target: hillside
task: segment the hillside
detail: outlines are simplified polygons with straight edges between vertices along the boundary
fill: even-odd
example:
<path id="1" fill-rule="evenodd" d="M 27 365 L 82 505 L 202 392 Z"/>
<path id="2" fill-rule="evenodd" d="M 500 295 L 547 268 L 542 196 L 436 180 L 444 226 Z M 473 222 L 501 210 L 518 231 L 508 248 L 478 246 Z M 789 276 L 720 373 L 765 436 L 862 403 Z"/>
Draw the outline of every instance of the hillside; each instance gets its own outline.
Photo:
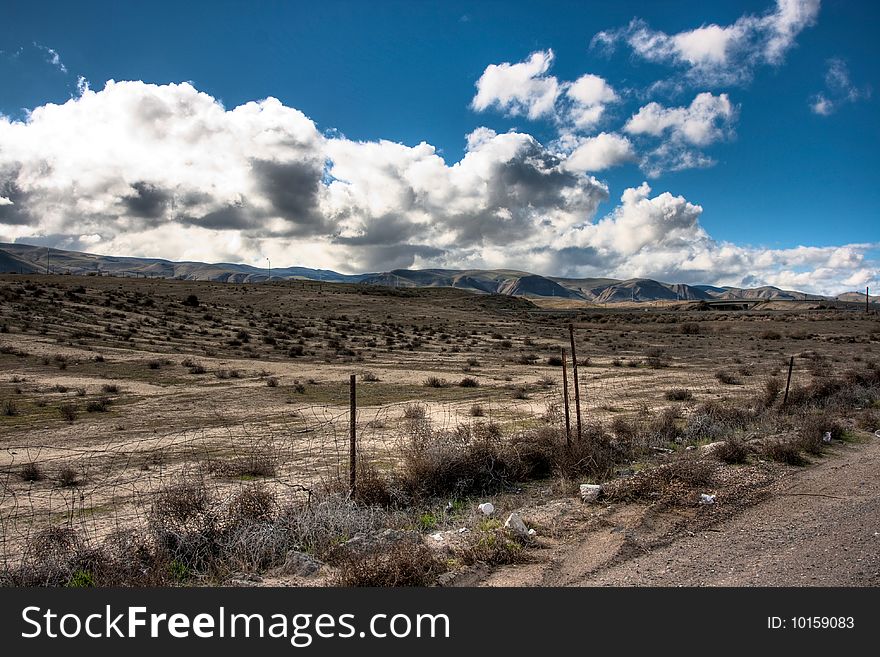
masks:
<path id="1" fill-rule="evenodd" d="M 551 298 L 600 303 L 615 303 L 657 301 L 745 300 L 792 301 L 826 300 L 830 298 L 768 286 L 745 288 L 667 283 L 645 278 L 629 279 L 552 277 L 514 270 L 397 269 L 386 272 L 355 274 L 343 274 L 330 270 L 293 266 L 271 268 L 271 279 L 358 283 L 398 288 L 429 287 L 451 287 L 479 293 L 538 298 Z M 178 262 L 154 258 L 108 256 L 29 245 L 0 243 L 0 273 L 44 273 L 48 269 L 53 273 L 80 275 L 107 275 L 237 283 L 253 283 L 266 281 L 270 274 L 268 268 L 232 263 Z M 841 301 L 862 302 L 865 296 L 858 292 L 848 292 L 837 297 Z"/>

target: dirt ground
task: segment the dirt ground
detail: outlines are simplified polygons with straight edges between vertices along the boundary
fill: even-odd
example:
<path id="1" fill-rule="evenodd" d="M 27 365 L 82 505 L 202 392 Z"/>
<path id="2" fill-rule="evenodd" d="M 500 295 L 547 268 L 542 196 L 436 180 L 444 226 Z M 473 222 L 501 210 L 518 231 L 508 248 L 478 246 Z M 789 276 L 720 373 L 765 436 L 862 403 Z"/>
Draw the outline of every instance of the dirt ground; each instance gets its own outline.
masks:
<path id="1" fill-rule="evenodd" d="M 575 521 L 564 531 L 564 537 L 537 553 L 539 563 L 502 568 L 468 583 L 490 586 L 880 586 L 880 437 L 867 437 L 860 443 L 841 443 L 812 467 L 783 471 L 765 487 L 759 486 L 728 505 L 659 512 L 632 504 L 602 508 L 583 521 Z"/>
<path id="2" fill-rule="evenodd" d="M 286 495 L 347 476 L 349 375 L 357 374 L 359 450 L 380 468 L 393 469 L 399 456 L 405 420 L 415 403 L 436 429 L 450 430 L 492 423 L 507 435 L 560 422 L 562 381 L 559 349 L 569 350 L 568 324 L 575 328 L 584 422 L 612 424 L 615 419 L 671 410 L 681 424 L 701 402 L 733 403 L 755 397 L 771 378 L 784 380 L 793 355 L 792 388 L 876 360 L 880 343 L 880 320 L 859 310 L 825 309 L 797 303 L 739 312 L 694 311 L 691 304 L 564 309 L 542 308 L 527 300 L 448 289 L 401 290 L 297 281 L 250 285 L 102 277 L 2 275 L 0 279 L 0 503 L 3 556 L 13 555 L 34 531 L 48 524 L 75 523 L 96 535 L 143 520 L 152 492 L 190 471 L 206 475 L 221 492 L 258 480 Z M 589 570 L 567 569 L 562 555 L 558 572 L 546 583 L 586 583 Z M 608 529 L 608 551 L 628 534 Z M 661 535 L 670 519 L 647 516 Z M 798 502 L 818 503 L 825 499 L 801 497 Z M 631 505 L 614 513 L 637 513 Z M 608 569 L 608 578 L 627 576 Z M 772 546 L 772 532 L 761 533 Z"/>

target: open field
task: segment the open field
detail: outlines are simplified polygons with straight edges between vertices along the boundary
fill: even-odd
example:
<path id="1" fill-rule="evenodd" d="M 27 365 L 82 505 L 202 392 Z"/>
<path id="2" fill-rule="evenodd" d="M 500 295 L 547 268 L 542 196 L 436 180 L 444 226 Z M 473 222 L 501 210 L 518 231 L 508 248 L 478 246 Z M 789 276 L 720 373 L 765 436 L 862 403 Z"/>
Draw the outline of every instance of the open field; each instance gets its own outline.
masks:
<path id="1" fill-rule="evenodd" d="M 358 503 L 388 515 L 396 529 L 427 532 L 480 522 L 472 510 L 480 495 L 500 495 L 499 509 L 516 509 L 542 496 L 570 496 L 577 483 L 628 477 L 654 463 L 717 440 L 752 440 L 804 432 L 812 417 L 835 436 L 877 430 L 876 389 L 880 321 L 855 304 L 849 309 L 819 309 L 776 301 L 772 309 L 733 312 L 693 310 L 692 305 L 541 308 L 524 299 L 441 288 L 401 289 L 307 282 L 243 284 L 69 276 L 0 275 L 0 505 L 3 559 L 9 569 L 32 556 L 47 527 L 71 527 L 90 546 L 155 522 L 163 494 L 193 480 L 210 495 L 212 508 L 238 508 L 243 493 L 271 495 L 271 512 L 344 490 L 349 474 L 349 374 L 358 375 L 358 442 L 363 481 L 392 480 L 398 471 L 412 477 L 412 454 L 418 441 L 463 446 L 487 440 L 508 444 L 563 430 L 561 347 L 568 349 L 568 324 L 575 326 L 584 430 L 609 453 L 601 468 L 593 451 L 575 465 L 509 468 L 486 485 L 426 490 L 413 483 Z M 790 357 L 794 357 L 790 408 L 779 410 Z M 261 572 L 274 563 L 269 557 L 228 570 Z M 748 465 L 771 460 L 758 444 L 749 448 Z M 736 409 L 747 418 L 715 423 L 719 409 Z M 185 563 L 185 581 L 202 574 L 199 564 Z M 340 544 L 356 533 L 345 528 L 333 540 Z"/>

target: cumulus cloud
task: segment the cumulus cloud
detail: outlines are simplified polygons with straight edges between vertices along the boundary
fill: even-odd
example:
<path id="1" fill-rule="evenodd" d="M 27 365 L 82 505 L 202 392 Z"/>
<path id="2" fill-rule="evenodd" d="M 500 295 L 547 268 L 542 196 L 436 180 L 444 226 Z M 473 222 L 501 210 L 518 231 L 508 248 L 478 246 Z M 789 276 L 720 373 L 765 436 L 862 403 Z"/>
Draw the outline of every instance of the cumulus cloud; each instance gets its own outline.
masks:
<path id="1" fill-rule="evenodd" d="M 652 62 L 669 64 L 686 69 L 688 77 L 693 81 L 705 84 L 733 84 L 748 81 L 758 65 L 777 65 L 781 63 L 801 32 L 816 22 L 820 7 L 820 0 L 777 0 L 775 6 L 760 16 L 744 15 L 729 25 L 710 24 L 672 34 L 653 29 L 643 20 L 635 19 L 625 28 L 598 32 L 591 41 L 594 47 L 610 51 L 620 43 L 626 44 L 636 57 Z"/>
<path id="2" fill-rule="evenodd" d="M 585 74 L 572 83 L 566 85 L 565 94 L 571 102 L 571 106 L 568 111 L 569 120 L 579 129 L 590 129 L 600 121 L 608 105 L 619 101 L 619 97 L 613 88 L 602 77 L 592 74 Z"/>
<path id="3" fill-rule="evenodd" d="M 635 160 L 635 154 L 632 144 L 628 138 L 614 133 L 607 133 L 603 132 L 598 135 L 580 140 L 578 144 L 566 159 L 564 163 L 565 168 L 571 171 L 584 172 L 596 172 L 628 162 Z"/>
<path id="4" fill-rule="evenodd" d="M 508 63 L 492 64 L 487 67 L 476 83 L 477 92 L 472 101 L 473 110 L 479 111 L 495 108 L 511 116 L 524 115 L 533 119 L 552 114 L 559 94 L 559 83 L 554 76 L 546 75 L 550 68 L 554 59 L 554 54 L 552 50 L 533 52 L 527 60 L 514 64 Z"/>
<path id="5" fill-rule="evenodd" d="M 357 141 L 318 131 L 312 119 L 272 98 L 228 109 L 190 84 L 151 85 L 140 82 L 109 82 L 98 92 L 83 85 L 82 94 L 61 105 L 49 104 L 33 109 L 22 122 L 0 116 L 0 241 L 19 241 L 117 255 L 151 256 L 182 260 L 285 263 L 349 271 L 379 271 L 397 267 L 506 267 L 556 275 L 649 276 L 672 281 L 740 284 L 747 278 L 824 292 L 876 282 L 876 264 L 867 258 L 871 245 L 770 250 L 715 242 L 700 225 L 701 207 L 667 191 L 653 196 L 647 183 L 624 192 L 617 208 L 599 218 L 597 209 L 609 197 L 607 186 L 588 174 L 634 156 L 628 137 L 609 132 L 571 142 L 571 155 L 559 154 L 523 132 L 498 133 L 484 126 L 468 134 L 466 154 L 457 162 L 447 163 L 430 143 L 407 145 L 386 141 Z M 680 132 L 683 145 L 705 141 L 711 130 L 686 131 L 685 122 L 663 118 L 662 136 Z"/>
<path id="6" fill-rule="evenodd" d="M 666 171 L 673 171 L 691 168 L 711 166 L 715 161 L 698 150 L 720 140 L 728 138 L 733 134 L 733 127 L 737 114 L 737 109 L 731 102 L 727 94 L 713 95 L 707 91 L 697 95 L 689 106 L 665 107 L 656 102 L 652 102 L 640 108 L 624 125 L 624 131 L 631 135 L 646 135 L 665 139 L 661 144 L 646 152 L 642 162 L 643 170 L 652 177 Z"/>
<path id="7" fill-rule="evenodd" d="M 645 277 L 668 281 L 740 286 L 774 285 L 819 293 L 837 292 L 860 287 L 878 279 L 877 263 L 867 257 L 868 252 L 878 245 L 866 244 L 824 247 L 799 247 L 788 249 L 771 249 L 738 245 L 714 240 L 698 222 L 704 208 L 667 192 L 652 197 L 650 188 L 645 182 L 640 187 L 624 190 L 620 203 L 609 215 L 594 223 L 574 228 L 565 236 L 572 250 L 591 254 L 592 262 L 569 263 L 568 274 L 574 276 L 609 275 L 615 277 Z"/>
<path id="8" fill-rule="evenodd" d="M 513 64 L 507 62 L 489 65 L 476 83 L 477 91 L 471 103 L 472 110 L 481 111 L 494 108 L 509 116 L 526 116 L 530 119 L 550 118 L 565 132 L 588 131 L 594 128 L 604 116 L 607 106 L 620 100 L 618 94 L 606 80 L 594 74 L 584 74 L 573 82 L 560 81 L 554 76 L 548 74 L 554 60 L 553 50 L 534 52 L 527 60 Z"/>
<path id="9" fill-rule="evenodd" d="M 810 107 L 813 112 L 822 116 L 827 116 L 833 113 L 842 105 L 859 101 L 870 97 L 871 91 L 869 86 L 859 87 L 852 82 L 848 68 L 845 62 L 838 58 L 828 59 L 825 77 L 825 89 L 812 97 L 810 101 Z"/>
<path id="10" fill-rule="evenodd" d="M 714 95 L 708 92 L 704 92 L 697 95 L 688 107 L 680 107 L 668 108 L 654 102 L 644 106 L 626 122 L 624 130 L 631 134 L 646 134 L 658 136 L 668 133 L 675 139 L 699 146 L 705 146 L 721 139 L 729 132 L 731 123 L 735 116 L 736 111 L 727 94 Z"/>
<path id="11" fill-rule="evenodd" d="M 385 141 L 361 142 L 322 135 L 308 116 L 271 98 L 229 109 L 189 84 L 156 85 L 111 81 L 99 92 L 84 88 L 82 95 L 61 105 L 38 106 L 23 123 L 0 118 L 0 194 L 10 202 L 0 205 L 0 235 L 6 240 L 44 235 L 68 236 L 67 246 L 76 246 L 79 235 L 100 235 L 102 250 L 147 255 L 154 248 L 172 258 L 253 261 L 270 249 L 274 260 L 300 261 L 345 269 L 382 268 L 391 260 L 400 267 L 444 257 L 446 253 L 506 245 L 540 231 L 561 230 L 594 214 L 598 204 L 607 198 L 607 188 L 593 178 L 567 170 L 560 159 L 528 134 L 478 129 L 468 137 L 468 149 L 462 160 L 449 166 L 427 142 L 412 147 Z"/>

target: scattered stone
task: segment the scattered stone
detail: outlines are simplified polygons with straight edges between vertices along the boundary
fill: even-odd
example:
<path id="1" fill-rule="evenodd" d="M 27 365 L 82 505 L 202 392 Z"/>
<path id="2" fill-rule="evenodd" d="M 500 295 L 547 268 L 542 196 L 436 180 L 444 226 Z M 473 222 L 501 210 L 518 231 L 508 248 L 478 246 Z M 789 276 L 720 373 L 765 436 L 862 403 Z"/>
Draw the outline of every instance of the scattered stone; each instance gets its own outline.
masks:
<path id="1" fill-rule="evenodd" d="M 525 537 L 529 536 L 529 530 L 518 513 L 514 512 L 509 515 L 503 526 L 521 537 Z"/>
<path id="2" fill-rule="evenodd" d="M 693 451 L 697 448 L 696 447 L 692 445 L 688 445 L 685 449 L 687 450 L 685 451 Z"/>
<path id="3" fill-rule="evenodd" d="M 825 432 L 822 441 L 826 444 L 830 444 L 832 441 L 832 434 L 829 430 L 829 432 Z"/>
<path id="4" fill-rule="evenodd" d="M 449 586 L 453 584 L 457 576 L 455 572 L 443 572 L 438 578 L 437 582 L 439 586 Z"/>
<path id="5" fill-rule="evenodd" d="M 444 540 L 444 536 L 442 532 L 438 532 L 431 535 L 431 538 L 438 542 L 442 542 Z"/>
<path id="6" fill-rule="evenodd" d="M 699 451 L 704 454 L 710 454 L 720 447 L 726 443 L 726 441 L 715 441 L 699 447 Z"/>
<path id="7" fill-rule="evenodd" d="M 580 484 L 580 495 L 583 502 L 592 502 L 597 500 L 602 491 L 602 486 L 594 484 Z"/>
<path id="8" fill-rule="evenodd" d="M 700 497 L 700 504 L 715 504 L 716 494 L 707 494 L 703 493 Z"/>
<path id="9" fill-rule="evenodd" d="M 483 515 L 487 516 L 491 516 L 495 511 L 495 506 L 490 502 L 479 504 L 478 508 Z"/>
<path id="10" fill-rule="evenodd" d="M 530 528 L 527 533 L 528 533 L 529 536 L 535 536 L 536 534 L 536 530 L 532 528 Z"/>
<path id="11" fill-rule="evenodd" d="M 241 587 L 252 587 L 262 582 L 263 580 L 257 573 L 235 573 L 227 580 L 228 586 Z"/>
<path id="12" fill-rule="evenodd" d="M 316 574 L 323 566 L 323 562 L 306 553 L 294 550 L 291 550 L 287 553 L 284 564 L 279 569 L 279 574 L 290 575 L 295 575 L 303 577 L 310 577 Z"/>

